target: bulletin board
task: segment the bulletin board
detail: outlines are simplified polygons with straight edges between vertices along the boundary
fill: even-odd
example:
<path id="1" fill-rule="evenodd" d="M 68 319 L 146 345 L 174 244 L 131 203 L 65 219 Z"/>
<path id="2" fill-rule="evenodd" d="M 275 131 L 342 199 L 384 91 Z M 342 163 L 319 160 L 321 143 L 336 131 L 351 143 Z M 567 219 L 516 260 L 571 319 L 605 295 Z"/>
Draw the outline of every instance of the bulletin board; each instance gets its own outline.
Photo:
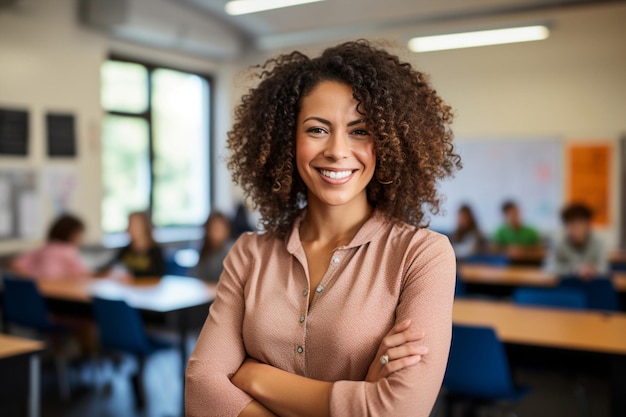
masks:
<path id="1" fill-rule="evenodd" d="M 456 148 L 462 159 L 463 169 L 452 178 L 441 183 L 439 189 L 445 197 L 442 214 L 431 216 L 431 228 L 443 232 L 452 232 L 456 226 L 456 213 L 460 205 L 469 204 L 474 211 L 481 229 L 488 234 L 492 234 L 502 222 L 501 205 L 505 200 L 514 200 L 519 204 L 524 221 L 545 233 L 550 233 L 560 228 L 558 214 L 563 201 L 563 180 L 562 175 L 563 141 L 558 138 L 548 137 L 541 138 L 485 140 L 461 139 L 456 140 Z"/>
<path id="2" fill-rule="evenodd" d="M 612 165 L 611 167 L 613 145 L 607 140 L 606 142 L 583 143 L 569 144 L 567 155 L 567 201 L 584 203 L 590 207 L 594 213 L 593 221 L 596 226 L 608 226 L 610 222 L 610 198 Z"/>

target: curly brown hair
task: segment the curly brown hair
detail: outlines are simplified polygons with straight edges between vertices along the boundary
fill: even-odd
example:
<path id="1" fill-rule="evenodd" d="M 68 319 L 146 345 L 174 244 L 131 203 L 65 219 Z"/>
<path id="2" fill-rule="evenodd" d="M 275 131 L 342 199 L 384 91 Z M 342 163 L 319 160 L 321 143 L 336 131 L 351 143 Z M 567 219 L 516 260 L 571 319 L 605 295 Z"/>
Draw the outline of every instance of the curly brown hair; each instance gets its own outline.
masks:
<path id="1" fill-rule="evenodd" d="M 441 200 L 436 187 L 437 181 L 453 174 L 455 170 L 461 167 L 460 158 L 454 151 L 450 126 L 453 117 L 451 110 L 428 83 L 426 76 L 398 57 L 363 40 L 345 43 L 326 49 L 319 57 L 311 58 L 297 51 L 271 59 L 261 66 L 255 66 L 260 83 L 244 95 L 236 110 L 234 127 L 228 134 L 228 148 L 231 154 L 228 166 L 235 180 L 260 211 L 265 229 L 280 236 L 286 235 L 306 202 L 307 189 L 297 170 L 295 160 L 295 135 L 297 118 L 302 100 L 322 81 L 339 81 L 352 87 L 358 110 L 363 116 L 373 138 L 376 158 L 376 172 L 366 189 L 369 204 L 389 218 L 424 227 L 427 223 L 425 212 L 427 206 L 434 215 L 438 212 Z"/>

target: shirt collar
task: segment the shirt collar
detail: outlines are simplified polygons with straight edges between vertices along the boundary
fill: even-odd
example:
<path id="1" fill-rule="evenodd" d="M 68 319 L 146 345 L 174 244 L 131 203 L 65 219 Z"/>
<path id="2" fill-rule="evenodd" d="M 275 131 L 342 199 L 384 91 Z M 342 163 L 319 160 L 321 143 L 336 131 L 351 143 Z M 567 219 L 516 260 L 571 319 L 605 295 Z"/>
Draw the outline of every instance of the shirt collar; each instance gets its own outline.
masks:
<path id="1" fill-rule="evenodd" d="M 347 249 L 359 247 L 370 242 L 380 233 L 384 230 L 382 227 L 390 222 L 381 212 L 374 210 L 372 214 L 359 230 L 350 242 L 346 245 L 342 246 L 336 249 Z M 299 233 L 299 227 L 306 213 L 305 209 L 295 220 L 291 232 L 287 235 L 286 242 L 286 248 L 290 254 L 294 254 L 302 248 L 302 244 Z"/>

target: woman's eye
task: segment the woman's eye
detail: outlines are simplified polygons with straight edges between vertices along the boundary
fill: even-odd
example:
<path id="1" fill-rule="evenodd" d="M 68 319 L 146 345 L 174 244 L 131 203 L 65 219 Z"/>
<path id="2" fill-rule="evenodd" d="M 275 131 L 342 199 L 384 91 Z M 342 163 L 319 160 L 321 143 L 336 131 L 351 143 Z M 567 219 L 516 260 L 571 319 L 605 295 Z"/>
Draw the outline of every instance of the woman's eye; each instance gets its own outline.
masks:
<path id="1" fill-rule="evenodd" d="M 357 129 L 352 132 L 353 135 L 362 136 L 368 136 L 369 134 L 370 133 L 365 130 L 361 129 Z"/>
<path id="2" fill-rule="evenodd" d="M 327 133 L 325 129 L 318 127 L 312 127 L 307 130 L 308 133 L 319 134 L 323 134 Z"/>

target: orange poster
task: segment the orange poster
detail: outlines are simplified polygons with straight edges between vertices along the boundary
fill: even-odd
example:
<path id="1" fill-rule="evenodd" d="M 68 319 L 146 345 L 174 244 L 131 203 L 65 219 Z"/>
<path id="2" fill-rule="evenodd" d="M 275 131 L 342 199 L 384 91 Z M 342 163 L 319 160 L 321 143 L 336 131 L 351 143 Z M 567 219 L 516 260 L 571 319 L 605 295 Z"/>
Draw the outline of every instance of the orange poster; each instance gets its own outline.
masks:
<path id="1" fill-rule="evenodd" d="M 569 146 L 567 163 L 568 169 L 567 177 L 569 180 L 567 198 L 568 202 L 586 203 L 594 212 L 594 224 L 600 226 L 608 226 L 610 222 L 610 185 L 612 144 L 606 142 L 596 143 L 573 144 Z"/>

